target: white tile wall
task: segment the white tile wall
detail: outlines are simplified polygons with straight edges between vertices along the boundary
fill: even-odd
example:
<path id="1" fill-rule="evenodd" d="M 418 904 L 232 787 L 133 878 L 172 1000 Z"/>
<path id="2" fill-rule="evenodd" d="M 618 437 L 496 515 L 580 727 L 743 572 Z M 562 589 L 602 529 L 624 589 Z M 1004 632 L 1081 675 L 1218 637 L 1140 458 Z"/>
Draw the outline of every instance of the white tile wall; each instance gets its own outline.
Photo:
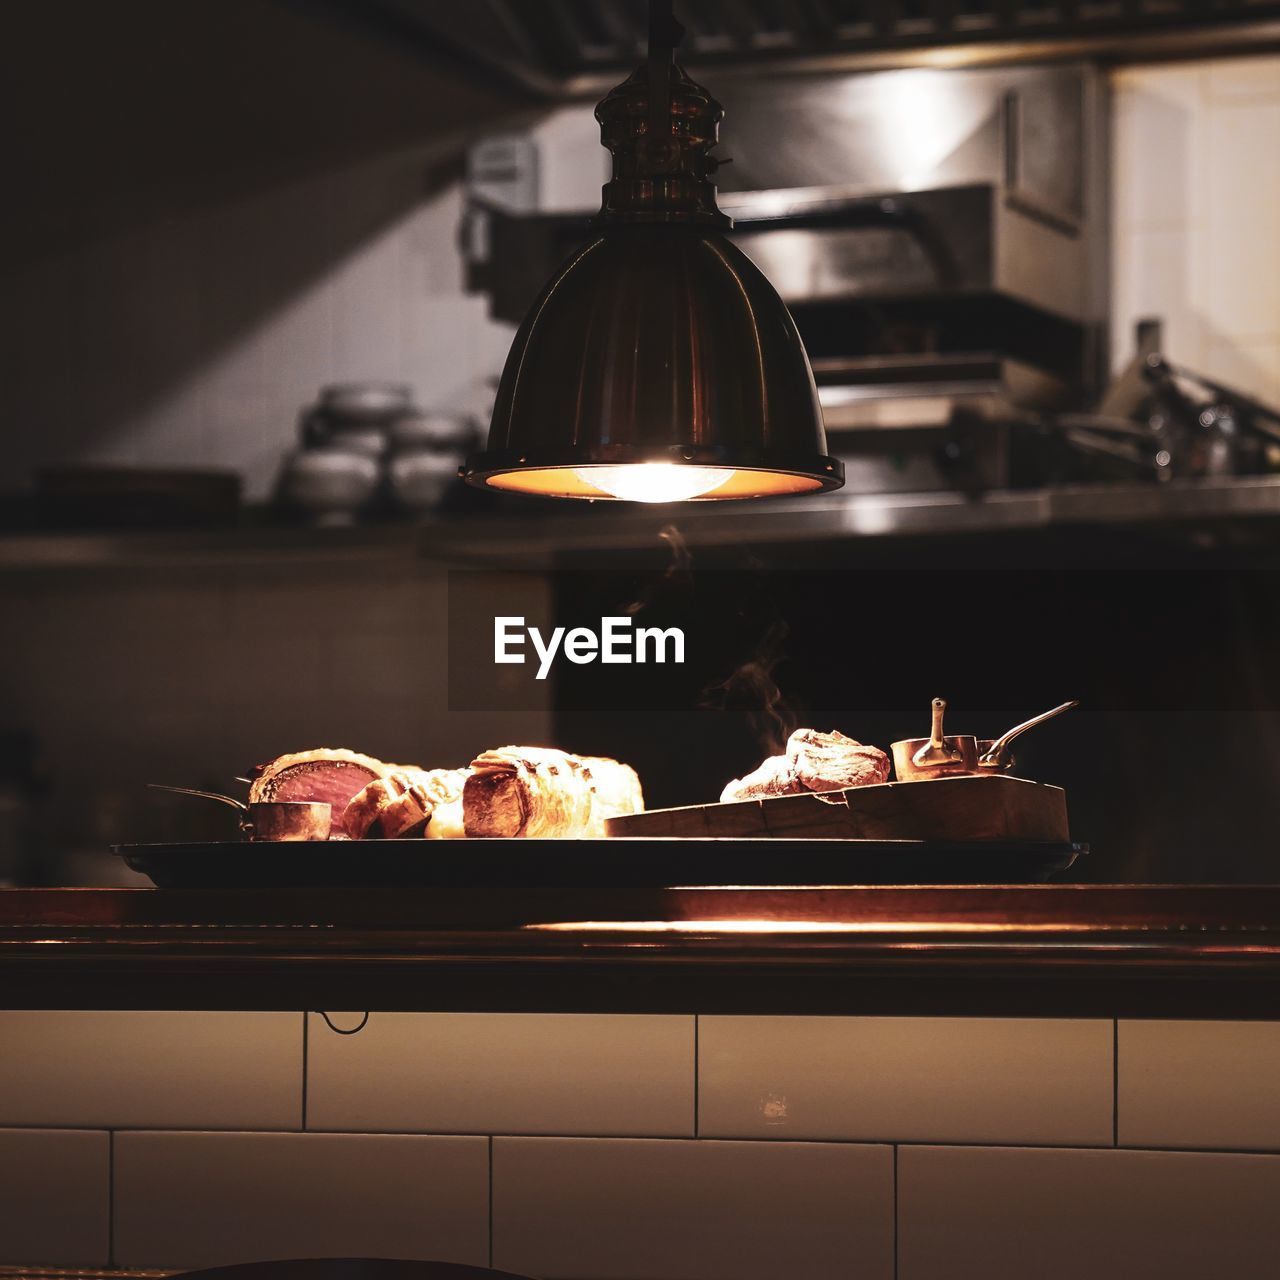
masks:
<path id="1" fill-rule="evenodd" d="M 1280 402 L 1280 54 L 1121 70 L 1115 76 L 1113 364 L 1120 368 L 1132 354 L 1134 322 L 1150 314 L 1165 319 L 1167 353 L 1177 361 L 1273 402 Z"/>
<path id="2" fill-rule="evenodd" d="M 495 1138 L 493 1156 L 493 1266 L 523 1274 L 593 1280 L 834 1280 L 888 1280 L 893 1274 L 893 1152 L 889 1147 L 824 1144 L 525 1138 Z"/>
<path id="3" fill-rule="evenodd" d="M 485 1265 L 488 1257 L 488 1140 L 483 1138 L 380 1135 L 119 1132 L 115 1136 L 115 1262 L 127 1268 L 187 1268 L 283 1258 L 328 1257 L 390 1257 Z"/>
<path id="4" fill-rule="evenodd" d="M 0 1126 L 292 1129 L 301 1128 L 302 1014 L 288 1012 L 0 1011 Z"/>
<path id="5" fill-rule="evenodd" d="M 1252 1155 L 991 1148 L 902 1147 L 898 1156 L 898 1280 L 1081 1280 L 1206 1280 L 1212 1278 L 1273 1276 L 1280 1247 L 1280 1158 Z"/>
<path id="6" fill-rule="evenodd" d="M 1118 1138 L 1121 1146 L 1262 1150 L 1280 1151 L 1280 1023 L 1142 1021 L 1120 1021 L 1118 1028 Z"/>
<path id="7" fill-rule="evenodd" d="M 6 313 L 23 319 L 5 328 L 6 348 L 16 348 L 10 380 L 11 413 L 27 427 L 10 441 L 8 486 L 44 463 L 104 462 L 143 465 L 216 465 L 244 472 L 252 499 L 267 495 L 284 451 L 295 442 L 298 413 L 324 383 L 346 379 L 390 379 L 409 383 L 423 406 L 478 410 L 488 403 L 487 380 L 498 374 L 514 329 L 488 319 L 486 299 L 464 295 L 456 238 L 463 204 L 460 183 L 425 192 L 431 149 L 421 146 L 275 187 L 128 234 L 82 243 L 51 257 L 33 259 L 6 284 Z"/>
<path id="8" fill-rule="evenodd" d="M 321 1130 L 693 1137 L 694 1019 L 690 1016 L 407 1013 L 374 1013 L 359 1035 L 335 1035 L 317 1014 L 309 1018 L 307 1128 Z"/>
<path id="9" fill-rule="evenodd" d="M 699 1034 L 699 1131 L 703 1136 L 921 1142 L 998 1142 L 1111 1145 L 1113 1136 L 1113 1026 L 1110 1020 L 1071 1020 L 970 1018 L 702 1017 Z"/>
<path id="10" fill-rule="evenodd" d="M 276 1079 L 279 1049 L 270 1020 L 288 1018 L 296 1051 L 302 1014 L 0 1014 L 0 1027 L 0 1263 L 79 1266 L 191 1267 L 264 1257 L 372 1254 L 486 1263 L 554 1280 L 760 1280 L 797 1275 L 885 1280 L 894 1273 L 894 1226 L 899 1280 L 1236 1277 L 1270 1275 L 1280 1243 L 1280 1156 L 1239 1150 L 1279 1145 L 1280 1023 L 1125 1022 L 1120 1025 L 1119 1147 L 1094 1147 L 1097 1099 L 1099 1028 L 1111 1023 L 1016 1019 L 700 1018 L 701 1137 L 624 1137 L 639 1131 L 689 1133 L 692 1023 L 685 1017 L 374 1014 L 358 1036 L 339 1038 L 313 1018 L 309 1031 L 310 1123 L 401 1132 L 265 1132 L 116 1128 L 173 1124 L 193 1114 L 209 1125 L 256 1113 L 263 1075 Z M 547 1136 L 510 1136 L 515 1126 L 541 1127 Z M 114 1252 L 108 1235 L 108 1188 L 114 1205 Z"/>
<path id="11" fill-rule="evenodd" d="M 109 1135 L 104 1132 L 30 1130 L 0 1131 L 0 1265 L 35 1265 L 69 1267 L 101 1267 L 109 1262 Z"/>

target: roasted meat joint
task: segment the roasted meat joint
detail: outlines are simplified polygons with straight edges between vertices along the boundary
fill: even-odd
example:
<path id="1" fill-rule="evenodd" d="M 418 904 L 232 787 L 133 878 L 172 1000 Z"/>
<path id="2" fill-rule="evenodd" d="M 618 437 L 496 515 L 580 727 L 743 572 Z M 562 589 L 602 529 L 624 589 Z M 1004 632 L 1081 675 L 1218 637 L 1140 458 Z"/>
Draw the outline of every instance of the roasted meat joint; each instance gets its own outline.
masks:
<path id="1" fill-rule="evenodd" d="M 577 756 L 551 748 L 510 746 L 484 752 L 464 768 L 434 769 L 390 764 L 347 750 L 323 748 L 282 756 L 259 768 L 249 790 L 248 812 L 257 816 L 269 808 L 287 814 L 294 806 L 302 811 L 296 829 L 281 839 L 309 839 L 317 834 L 304 825 L 316 809 L 326 809 L 325 822 L 330 840 L 373 840 L 407 838 L 450 839 L 494 837 L 580 837 L 603 834 L 605 819 L 642 810 L 641 786 L 634 770 L 616 760 Z"/>
<path id="2" fill-rule="evenodd" d="M 823 0 L 12 0 L 0 41 L 5 193 L 0 203 L 0 360 L 8 421 L 0 479 L 0 1280 L 1271 1280 L 1280 1262 L 1280 0 L 1152 0 L 1080 5 Z"/>

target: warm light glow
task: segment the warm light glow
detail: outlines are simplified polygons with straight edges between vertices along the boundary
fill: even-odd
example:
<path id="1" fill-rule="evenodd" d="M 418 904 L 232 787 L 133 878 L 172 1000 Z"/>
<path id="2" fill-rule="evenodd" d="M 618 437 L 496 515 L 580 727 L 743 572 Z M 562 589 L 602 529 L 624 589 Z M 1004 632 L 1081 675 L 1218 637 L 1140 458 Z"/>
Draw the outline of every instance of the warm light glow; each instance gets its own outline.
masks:
<path id="1" fill-rule="evenodd" d="M 527 930 L 557 932 L 722 933 L 778 934 L 783 933 L 852 933 L 856 934 L 911 933 L 985 934 L 998 931 L 1025 933 L 1075 931 L 1084 932 L 1096 926 L 1082 924 L 1069 925 L 1058 922 L 1040 923 L 1012 923 L 991 921 L 906 921 L 884 920 L 850 921 L 828 920 L 780 920 L 756 918 L 715 918 L 672 921 L 626 921 L 588 920 L 538 923 L 523 925 Z"/>
<path id="2" fill-rule="evenodd" d="M 683 501 L 702 496 L 724 484 L 732 474 L 732 470 L 666 463 L 642 463 L 617 466 L 597 466 L 575 470 L 579 478 L 598 487 L 618 499 L 648 503 Z"/>
<path id="3" fill-rule="evenodd" d="M 665 464 L 643 464 L 613 465 L 600 464 L 575 467 L 538 467 L 497 472 L 485 478 L 484 483 L 489 487 L 500 490 L 567 498 L 616 500 L 618 496 L 596 482 L 596 472 L 638 470 Z M 801 473 L 740 468 L 729 470 L 702 468 L 692 464 L 666 464 L 674 470 L 717 474 L 726 477 L 714 487 L 692 496 L 691 500 L 706 501 L 787 495 L 814 491 L 823 488 L 823 481 L 815 476 Z"/>

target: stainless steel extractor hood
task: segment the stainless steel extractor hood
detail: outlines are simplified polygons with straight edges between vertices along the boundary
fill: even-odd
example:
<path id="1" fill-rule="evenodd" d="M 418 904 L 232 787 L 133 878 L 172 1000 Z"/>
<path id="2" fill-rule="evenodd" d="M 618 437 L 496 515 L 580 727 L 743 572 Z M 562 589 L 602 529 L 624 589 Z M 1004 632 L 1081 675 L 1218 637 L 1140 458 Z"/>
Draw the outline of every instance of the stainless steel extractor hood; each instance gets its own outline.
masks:
<path id="1" fill-rule="evenodd" d="M 887 484 L 987 488 L 1002 482 L 1003 446 L 987 428 L 1026 413 L 1089 402 L 1102 384 L 1107 310 L 1106 157 L 1107 111 L 1104 77 L 1089 65 L 782 76 L 737 76 L 727 80 L 721 151 L 733 160 L 717 173 L 722 207 L 735 219 L 733 238 L 766 274 L 791 309 L 813 362 L 828 432 L 923 429 L 891 450 L 970 454 L 966 475 L 924 477 L 920 467 L 897 465 Z M 588 108 L 562 108 L 550 124 L 479 145 L 473 154 L 463 241 L 470 287 L 488 294 L 493 315 L 517 322 L 549 273 L 585 240 L 600 181 Z M 866 452 L 870 441 L 846 438 L 847 449 Z"/>
<path id="2" fill-rule="evenodd" d="M 920 65 L 977 65 L 1091 57 L 1121 58 L 1256 49 L 1265 41 L 1280 41 L 1280 4 L 1270 0 L 1159 0 L 1159 4 L 1106 0 L 1088 4 L 967 0 L 946 4 L 923 0 L 811 0 L 803 4 L 771 0 L 682 0 L 677 12 L 688 33 L 681 59 L 690 69 L 736 67 L 843 70 Z M 343 19 L 432 58 L 446 53 L 471 72 L 543 100 L 597 94 L 643 58 L 645 27 L 644 0 L 483 0 L 447 5 L 434 0 L 288 0 Z"/>

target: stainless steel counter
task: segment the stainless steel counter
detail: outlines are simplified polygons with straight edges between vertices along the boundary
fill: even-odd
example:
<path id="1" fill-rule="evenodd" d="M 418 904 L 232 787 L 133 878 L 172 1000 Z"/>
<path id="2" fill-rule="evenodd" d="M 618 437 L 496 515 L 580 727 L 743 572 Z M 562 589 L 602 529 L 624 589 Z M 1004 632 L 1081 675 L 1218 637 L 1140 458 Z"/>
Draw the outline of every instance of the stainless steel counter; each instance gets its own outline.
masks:
<path id="1" fill-rule="evenodd" d="M 510 517 L 501 510 L 416 525 L 320 529 L 268 525 L 208 531 L 28 534 L 0 536 L 0 574 L 60 571 L 242 567 L 247 570 L 308 562 L 382 566 L 426 560 L 446 564 L 495 563 L 539 567 L 561 552 L 588 549 L 611 550 L 652 546 L 661 527 L 676 520 L 688 541 L 709 546 L 748 542 L 764 545 L 876 537 L 982 534 L 1074 526 L 1218 526 L 1226 523 L 1280 521 L 1280 476 L 1143 485 L 1096 485 L 991 493 L 976 501 L 954 493 L 861 495 L 844 492 L 824 497 L 740 503 L 696 503 L 644 508 L 618 504 L 546 504 L 545 510 Z"/>

